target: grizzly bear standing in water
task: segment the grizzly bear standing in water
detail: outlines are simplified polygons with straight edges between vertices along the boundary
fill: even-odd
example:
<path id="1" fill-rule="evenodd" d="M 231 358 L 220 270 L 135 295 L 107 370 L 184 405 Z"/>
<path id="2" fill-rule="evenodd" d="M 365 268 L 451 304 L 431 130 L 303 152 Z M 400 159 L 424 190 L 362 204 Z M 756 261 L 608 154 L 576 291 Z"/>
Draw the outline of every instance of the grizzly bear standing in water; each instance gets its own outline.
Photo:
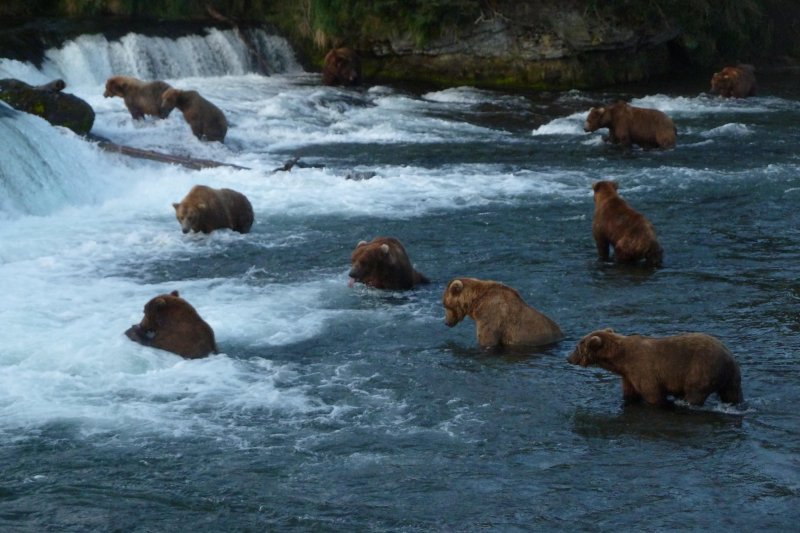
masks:
<path id="1" fill-rule="evenodd" d="M 644 148 L 671 148 L 675 146 L 677 130 L 672 120 L 664 113 L 658 110 L 634 107 L 621 100 L 616 103 L 601 107 L 591 108 L 584 126 L 584 132 L 593 132 L 601 128 L 609 128 L 609 141 L 614 144 L 619 144 L 626 148 L 636 144 Z"/>
<path id="2" fill-rule="evenodd" d="M 227 120 L 223 112 L 216 106 L 201 96 L 198 92 L 193 90 L 185 91 L 174 89 L 169 89 L 163 93 L 161 100 L 162 109 L 168 115 L 176 106 L 183 114 L 184 118 L 191 128 L 194 135 L 201 140 L 223 142 L 227 132 L 228 126 Z"/>
<path id="3" fill-rule="evenodd" d="M 349 276 L 353 282 L 360 282 L 377 289 L 398 290 L 412 289 L 415 285 L 429 283 L 428 279 L 422 274 L 413 268 L 405 249 L 398 239 L 390 237 L 377 237 L 370 242 L 360 241 L 352 254 Z"/>
<path id="4" fill-rule="evenodd" d="M 755 96 L 757 88 L 754 72 L 754 67 L 751 65 L 741 64 L 736 66 L 729 66 L 724 68 L 719 72 L 713 74 L 711 81 L 711 92 L 727 98 L 744 98 L 750 96 Z"/>
<path id="5" fill-rule="evenodd" d="M 361 70 L 360 59 L 355 51 L 349 48 L 342 47 L 330 50 L 325 57 L 323 66 L 322 79 L 323 84 L 328 86 L 337 85 L 344 85 L 346 86 L 359 84 L 361 80 Z"/>
<path id="6" fill-rule="evenodd" d="M 618 195 L 618 185 L 616 181 L 598 181 L 593 184 L 595 208 L 592 229 L 599 257 L 602 261 L 609 261 L 610 247 L 614 246 L 614 258 L 618 263 L 635 262 L 644 259 L 647 266 L 660 266 L 663 259 L 663 251 L 659 243 L 653 226 L 644 216 L 633 209 Z"/>
<path id="7" fill-rule="evenodd" d="M 445 324 L 452 328 L 468 315 L 475 321 L 478 344 L 485 348 L 504 346 L 541 346 L 554 343 L 562 339 L 564 335 L 558 325 L 547 316 L 527 304 L 516 290 L 499 282 L 472 278 L 458 278 L 450 281 L 444 292 L 442 301 L 445 312 Z"/>
<path id="8" fill-rule="evenodd" d="M 569 363 L 582 366 L 598 366 L 622 376 L 623 397 L 626 403 L 643 400 L 650 404 L 669 405 L 668 395 L 684 400 L 692 405 L 701 406 L 712 393 L 717 393 L 723 402 L 737 404 L 743 402 L 739 365 L 724 344 L 712 336 L 700 333 L 692 333 L 660 338 L 646 337 L 638 335 L 625 336 L 606 329 L 592 332 L 583 338 L 568 359 Z"/>
<path id="9" fill-rule="evenodd" d="M 202 319 L 194 308 L 187 301 L 180 297 L 178 291 L 173 291 L 169 294 L 162 294 L 150 300 L 144 307 L 144 317 L 140 323 L 132 326 L 124 333 L 132 340 L 146 346 L 150 346 L 175 353 L 189 359 L 201 358 L 217 352 L 214 333 L 211 327 Z"/>
<path id="10" fill-rule="evenodd" d="M 172 87 L 163 81 L 157 81 L 145 82 L 132 77 L 122 76 L 113 76 L 107 80 L 105 88 L 104 98 L 118 96 L 122 98 L 133 119 L 138 120 L 143 119 L 146 114 L 160 118 L 165 118 L 169 115 L 169 111 L 165 111 L 162 107 L 162 94 Z"/>
<path id="11" fill-rule="evenodd" d="M 254 216 L 251 204 L 245 195 L 234 190 L 225 188 L 217 189 L 202 185 L 195 185 L 180 203 L 173 203 L 177 220 L 179 221 L 183 233 L 196 232 L 209 233 L 217 229 L 229 228 L 240 233 L 249 233 L 254 220 Z"/>

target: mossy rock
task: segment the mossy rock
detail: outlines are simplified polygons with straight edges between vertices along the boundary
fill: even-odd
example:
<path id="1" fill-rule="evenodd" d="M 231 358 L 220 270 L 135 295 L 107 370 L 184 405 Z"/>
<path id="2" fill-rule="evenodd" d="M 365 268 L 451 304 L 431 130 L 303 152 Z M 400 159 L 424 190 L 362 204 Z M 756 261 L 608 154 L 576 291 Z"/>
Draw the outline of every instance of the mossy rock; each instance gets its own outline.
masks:
<path id="1" fill-rule="evenodd" d="M 52 124 L 66 127 L 80 135 L 88 134 L 93 125 L 95 114 L 90 105 L 83 100 L 71 94 L 61 92 L 65 86 L 63 80 L 56 80 L 43 86 L 32 86 L 15 79 L 1 79 L 0 84 L 0 99 L 16 109 L 40 116 Z"/>

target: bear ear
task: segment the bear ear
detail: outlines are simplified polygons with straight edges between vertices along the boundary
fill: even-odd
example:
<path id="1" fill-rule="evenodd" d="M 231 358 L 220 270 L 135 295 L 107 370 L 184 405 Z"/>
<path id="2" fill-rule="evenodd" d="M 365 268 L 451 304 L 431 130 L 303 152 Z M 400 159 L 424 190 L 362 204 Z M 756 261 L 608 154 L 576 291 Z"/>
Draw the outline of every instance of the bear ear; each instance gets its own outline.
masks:
<path id="1" fill-rule="evenodd" d="M 172 203 L 173 208 L 177 211 L 180 205 L 179 203 Z"/>
<path id="2" fill-rule="evenodd" d="M 385 243 L 381 245 L 381 251 L 385 254 L 389 254 L 390 250 L 389 245 Z"/>
<path id="3" fill-rule="evenodd" d="M 611 179 L 610 184 L 613 186 L 614 190 L 618 190 L 619 189 L 619 185 L 617 181 Z"/>
<path id="4" fill-rule="evenodd" d="M 463 282 L 459 279 L 454 279 L 450 284 L 448 290 L 453 295 L 457 295 L 462 292 L 464 287 Z"/>
<path id="5" fill-rule="evenodd" d="M 593 350 L 597 350 L 598 349 L 602 346 L 603 342 L 602 338 L 598 335 L 594 335 L 589 338 L 589 339 L 587 343 L 588 347 Z"/>
<path id="6" fill-rule="evenodd" d="M 197 205 L 197 209 L 203 211 L 201 210 L 205 210 L 207 207 L 206 203 L 201 203 Z"/>
<path id="7" fill-rule="evenodd" d="M 600 181 L 596 181 L 592 184 L 592 188 L 595 193 L 597 191 L 599 186 L 601 182 Z"/>
<path id="8" fill-rule="evenodd" d="M 363 240 L 359 241 L 356 247 L 357 248 L 365 245 L 369 243 L 366 242 L 368 241 Z"/>
<path id="9" fill-rule="evenodd" d="M 180 295 L 178 290 L 173 290 L 170 294 L 170 295 L 175 297 L 179 297 Z"/>

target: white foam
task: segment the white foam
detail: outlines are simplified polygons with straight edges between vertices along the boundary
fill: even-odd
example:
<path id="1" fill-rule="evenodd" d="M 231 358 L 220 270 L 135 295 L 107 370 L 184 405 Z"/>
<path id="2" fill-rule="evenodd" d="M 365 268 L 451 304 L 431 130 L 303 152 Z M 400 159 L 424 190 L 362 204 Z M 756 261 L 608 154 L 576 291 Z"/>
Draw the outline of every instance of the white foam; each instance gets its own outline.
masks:
<path id="1" fill-rule="evenodd" d="M 726 137 L 741 137 L 750 135 L 754 132 L 750 128 L 743 124 L 739 123 L 729 123 L 701 133 L 702 136 L 707 138 Z"/>
<path id="2" fill-rule="evenodd" d="M 553 135 L 584 135 L 583 126 L 589 111 L 574 113 L 566 117 L 560 117 L 553 120 L 552 121 L 537 128 L 532 131 L 532 136 Z"/>

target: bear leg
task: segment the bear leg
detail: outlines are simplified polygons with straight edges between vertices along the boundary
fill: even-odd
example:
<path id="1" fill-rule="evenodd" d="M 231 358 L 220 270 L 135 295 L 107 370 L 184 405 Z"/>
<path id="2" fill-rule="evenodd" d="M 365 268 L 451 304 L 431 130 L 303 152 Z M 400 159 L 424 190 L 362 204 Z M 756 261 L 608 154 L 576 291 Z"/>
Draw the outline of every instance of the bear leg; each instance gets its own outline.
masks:
<path id="1" fill-rule="evenodd" d="M 625 404 L 630 404 L 637 403 L 641 402 L 642 398 L 641 394 L 637 391 L 633 385 L 627 378 L 623 377 L 622 380 L 623 400 Z"/>

